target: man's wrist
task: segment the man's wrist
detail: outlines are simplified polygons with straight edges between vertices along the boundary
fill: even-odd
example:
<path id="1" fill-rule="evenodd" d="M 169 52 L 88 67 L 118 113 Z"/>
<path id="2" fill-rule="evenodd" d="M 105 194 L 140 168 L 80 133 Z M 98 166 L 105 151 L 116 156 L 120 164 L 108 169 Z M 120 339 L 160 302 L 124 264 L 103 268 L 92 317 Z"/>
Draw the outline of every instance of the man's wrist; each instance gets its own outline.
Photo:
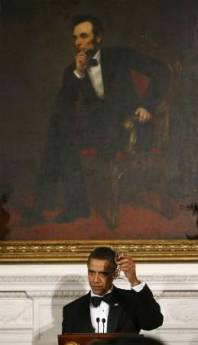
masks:
<path id="1" fill-rule="evenodd" d="M 133 281 L 132 280 L 131 285 L 132 287 L 136 286 L 142 283 L 141 282 L 141 281 L 137 279 Z"/>
<path id="2" fill-rule="evenodd" d="M 135 285 L 132 286 L 131 284 L 131 289 L 136 292 L 141 292 L 145 286 L 145 282 L 140 282 L 139 280 L 139 284 Z"/>

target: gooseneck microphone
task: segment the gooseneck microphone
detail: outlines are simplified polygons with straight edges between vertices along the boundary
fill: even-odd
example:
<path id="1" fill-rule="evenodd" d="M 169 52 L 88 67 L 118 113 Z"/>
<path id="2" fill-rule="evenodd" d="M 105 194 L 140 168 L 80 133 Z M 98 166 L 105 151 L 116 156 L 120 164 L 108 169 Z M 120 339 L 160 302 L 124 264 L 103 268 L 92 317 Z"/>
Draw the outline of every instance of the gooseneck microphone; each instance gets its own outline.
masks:
<path id="1" fill-rule="evenodd" d="M 103 333 L 105 333 L 104 330 L 105 325 L 106 321 L 106 319 L 104 318 L 102 318 L 103 328 Z"/>
<path id="2" fill-rule="evenodd" d="M 98 330 L 97 328 L 97 333 L 99 333 L 99 328 L 100 318 L 98 316 L 96 319 Z"/>

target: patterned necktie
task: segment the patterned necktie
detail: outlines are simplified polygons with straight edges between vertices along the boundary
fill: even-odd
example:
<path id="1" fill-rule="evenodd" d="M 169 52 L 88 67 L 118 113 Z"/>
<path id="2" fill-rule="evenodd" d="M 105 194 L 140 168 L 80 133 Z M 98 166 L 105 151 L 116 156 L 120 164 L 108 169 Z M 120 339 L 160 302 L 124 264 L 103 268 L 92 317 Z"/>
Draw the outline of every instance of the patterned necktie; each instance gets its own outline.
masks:
<path id="1" fill-rule="evenodd" d="M 106 302 L 107 304 L 111 304 L 112 302 L 112 293 L 109 293 L 105 295 L 100 297 L 96 296 L 92 296 L 91 298 L 91 302 L 94 307 L 98 307 L 102 301 Z"/>

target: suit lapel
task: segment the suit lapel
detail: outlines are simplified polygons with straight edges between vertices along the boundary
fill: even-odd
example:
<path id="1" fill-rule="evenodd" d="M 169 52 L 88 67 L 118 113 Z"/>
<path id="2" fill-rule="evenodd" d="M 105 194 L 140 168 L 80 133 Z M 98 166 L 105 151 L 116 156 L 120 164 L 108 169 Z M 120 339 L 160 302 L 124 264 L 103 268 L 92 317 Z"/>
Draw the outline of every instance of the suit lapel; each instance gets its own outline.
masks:
<path id="1" fill-rule="evenodd" d="M 90 293 L 89 293 L 85 296 L 84 303 L 83 302 L 80 309 L 79 307 L 79 317 L 80 315 L 79 321 L 79 325 L 83 330 L 83 332 L 87 332 L 90 333 L 94 332 L 94 330 L 92 326 L 90 312 Z"/>
<path id="2" fill-rule="evenodd" d="M 113 300 L 111 305 L 110 306 L 109 315 L 108 317 L 107 332 L 116 332 L 118 324 L 121 318 L 122 308 L 118 299 L 117 298 L 116 293 L 116 289 L 114 286 L 113 295 Z"/>
<path id="3" fill-rule="evenodd" d="M 112 333 L 112 332 L 116 332 L 118 323 L 120 318 L 121 314 L 122 311 L 120 306 L 118 305 L 112 305 L 114 306 L 110 306 L 109 317 L 108 316 L 107 332 Z"/>
<path id="4" fill-rule="evenodd" d="M 111 84 L 113 84 L 115 71 L 113 71 L 113 63 L 112 63 L 110 54 L 103 48 L 102 50 L 101 48 L 101 65 L 102 75 L 104 87 L 104 93 L 106 96 L 108 92 L 111 88 Z"/>

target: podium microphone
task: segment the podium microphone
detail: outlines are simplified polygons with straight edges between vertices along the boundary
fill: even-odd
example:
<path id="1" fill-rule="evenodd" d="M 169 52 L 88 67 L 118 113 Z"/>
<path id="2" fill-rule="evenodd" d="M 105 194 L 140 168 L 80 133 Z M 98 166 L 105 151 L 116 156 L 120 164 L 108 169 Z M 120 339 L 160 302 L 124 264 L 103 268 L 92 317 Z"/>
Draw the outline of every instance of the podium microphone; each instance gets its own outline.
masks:
<path id="1" fill-rule="evenodd" d="M 98 317 L 96 318 L 97 326 L 98 328 L 97 333 L 99 333 L 99 328 L 100 318 Z"/>
<path id="2" fill-rule="evenodd" d="M 103 328 L 103 333 L 106 333 L 104 332 L 104 328 L 106 321 L 106 319 L 104 318 L 102 318 Z"/>

